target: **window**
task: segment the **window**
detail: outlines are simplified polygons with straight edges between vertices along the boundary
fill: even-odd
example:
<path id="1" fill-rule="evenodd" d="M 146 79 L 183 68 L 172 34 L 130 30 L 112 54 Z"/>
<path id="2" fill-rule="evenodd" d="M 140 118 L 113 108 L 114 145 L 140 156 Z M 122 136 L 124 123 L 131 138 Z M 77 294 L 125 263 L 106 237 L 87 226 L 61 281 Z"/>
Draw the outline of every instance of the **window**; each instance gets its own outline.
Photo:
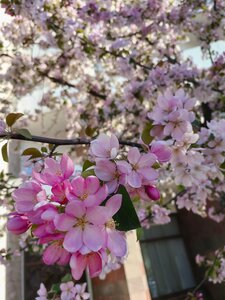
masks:
<path id="1" fill-rule="evenodd" d="M 151 293 L 153 299 L 161 299 L 162 296 L 168 296 L 187 290 L 195 286 L 195 282 L 190 265 L 183 240 L 180 234 L 179 228 L 176 217 L 174 215 L 170 224 L 154 226 L 147 230 L 145 230 L 141 240 L 141 247 L 149 286 Z"/>

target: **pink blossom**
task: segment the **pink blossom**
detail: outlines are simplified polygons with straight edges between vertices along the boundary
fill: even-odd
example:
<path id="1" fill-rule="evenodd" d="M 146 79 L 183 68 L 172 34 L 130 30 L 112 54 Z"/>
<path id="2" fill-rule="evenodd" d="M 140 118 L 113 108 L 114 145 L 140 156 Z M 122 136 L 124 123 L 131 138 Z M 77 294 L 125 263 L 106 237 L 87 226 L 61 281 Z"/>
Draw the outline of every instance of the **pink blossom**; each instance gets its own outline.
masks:
<path id="1" fill-rule="evenodd" d="M 118 161 L 115 163 L 111 161 L 107 160 L 98 159 L 97 161 L 96 159 L 95 173 L 98 178 L 103 181 L 105 181 L 108 188 L 109 193 L 113 192 L 117 189 L 120 184 L 125 185 L 126 183 L 126 178 L 127 174 L 129 174 L 131 170 L 131 166 L 125 161 Z"/>
<path id="2" fill-rule="evenodd" d="M 167 209 L 158 205 L 154 204 L 151 209 L 151 210 L 153 217 L 153 223 L 158 224 L 165 224 L 170 222 L 170 218 L 169 215 L 171 212 Z"/>
<path id="3" fill-rule="evenodd" d="M 42 282 L 38 291 L 37 290 L 38 297 L 35 298 L 35 300 L 47 300 L 47 291 L 43 283 Z"/>
<path id="4" fill-rule="evenodd" d="M 90 151 L 91 149 L 91 154 L 92 154 L 97 157 L 100 158 L 114 159 L 117 155 L 119 148 L 119 142 L 117 138 L 114 134 L 113 135 L 112 133 L 110 137 L 105 134 L 100 134 L 99 137 L 91 142 Z"/>
<path id="5" fill-rule="evenodd" d="M 81 177 L 83 176 L 77 176 L 77 177 L 73 179 L 71 183 L 71 187 L 69 188 L 67 193 L 67 197 L 69 201 L 76 201 L 83 202 L 85 206 L 89 207 L 94 205 L 98 205 L 102 203 L 106 198 L 108 194 L 108 189 L 106 185 L 104 184 L 101 186 L 98 178 L 94 176 L 89 176 L 86 178 Z"/>
<path id="6" fill-rule="evenodd" d="M 111 208 L 102 206 L 85 207 L 84 203 L 76 201 L 71 202 L 67 205 L 65 210 L 65 214 L 60 214 L 55 216 L 54 223 L 57 229 L 61 231 L 67 231 L 64 240 L 63 245 L 66 250 L 73 253 L 83 248 L 83 247 L 87 249 L 87 251 L 99 251 L 104 245 L 104 234 L 103 225 L 110 221 L 112 217 L 119 209 L 121 205 L 122 197 L 121 195 L 115 195 L 108 200 L 108 201 Z"/>
<path id="7" fill-rule="evenodd" d="M 39 173 L 34 170 L 33 171 L 33 178 L 40 182 L 40 183 L 47 184 L 51 186 L 53 186 L 62 182 L 67 179 L 73 174 L 74 170 L 74 165 L 72 160 L 65 153 L 61 158 L 60 162 L 57 161 L 51 158 L 46 158 L 45 161 L 44 166 L 44 170 L 40 173 Z"/>
<path id="8" fill-rule="evenodd" d="M 43 190 L 40 184 L 34 181 L 30 181 L 24 183 L 17 189 L 12 193 L 12 196 L 16 203 L 15 204 L 16 210 L 20 213 L 24 213 L 32 211 L 32 210 L 37 203 L 46 200 L 46 194 L 45 190 Z"/>
<path id="9" fill-rule="evenodd" d="M 142 183 L 142 180 L 145 179 L 150 181 L 154 180 L 158 177 L 158 173 L 155 169 L 151 168 L 156 161 L 156 157 L 155 155 L 151 153 L 145 154 L 141 154 L 138 148 L 134 147 L 129 150 L 128 155 L 128 160 L 130 164 L 132 169 L 130 173 L 128 174 L 127 178 L 128 184 L 132 187 L 137 188 L 141 187 Z"/>
<path id="10" fill-rule="evenodd" d="M 92 278 L 97 276 L 101 273 L 103 266 L 103 261 L 100 253 L 98 252 L 92 252 L 86 255 L 83 255 L 77 252 L 72 255 L 70 260 L 70 264 L 72 275 L 75 280 L 79 280 L 81 278 L 84 271 L 87 267 L 90 277 Z"/>
<path id="11" fill-rule="evenodd" d="M 151 144 L 151 153 L 155 154 L 157 158 L 158 161 L 162 163 L 167 162 L 170 160 L 172 153 L 171 149 L 165 144 L 162 142 L 156 141 L 152 143 Z"/>
<path id="12" fill-rule="evenodd" d="M 75 296 L 74 284 L 71 280 L 70 282 L 68 282 L 60 284 L 60 288 L 62 292 L 61 293 L 60 299 L 63 300 L 71 300 L 76 298 L 74 298 Z"/>
<path id="13" fill-rule="evenodd" d="M 160 193 L 158 189 L 154 186 L 148 185 L 149 186 L 145 186 L 145 191 L 146 193 L 149 197 L 151 199 L 155 201 L 155 200 L 159 200 L 160 198 Z"/>
<path id="14" fill-rule="evenodd" d="M 104 224 L 107 220 L 108 216 L 105 207 L 97 206 L 86 208 L 83 202 L 72 201 L 67 205 L 65 210 L 65 214 L 60 214 L 55 217 L 54 223 L 57 229 L 61 231 L 67 231 L 64 240 L 63 244 L 64 248 L 70 252 L 74 253 L 82 248 L 82 246 L 86 246 L 90 251 L 97 251 L 101 249 L 104 243 L 104 239 L 103 230 L 98 226 Z"/>
<path id="15" fill-rule="evenodd" d="M 75 294 L 76 294 L 74 286 L 74 284 L 71 280 L 70 282 L 62 283 L 60 284 L 61 294 L 60 299 L 63 300 L 71 300 L 75 299 Z"/>
<path id="16" fill-rule="evenodd" d="M 64 249 L 60 243 L 59 241 L 53 243 L 44 250 L 43 255 L 43 260 L 46 265 L 52 265 L 56 263 L 60 265 L 67 265 L 69 262 L 71 255 L 69 252 Z"/>
<path id="17" fill-rule="evenodd" d="M 189 121 L 188 120 L 188 115 L 186 111 L 176 111 L 172 113 L 171 113 L 169 117 L 168 116 L 168 121 L 165 126 L 164 128 L 164 132 L 165 136 L 173 136 L 171 137 L 177 140 L 182 140 L 183 137 L 186 132 L 190 132 L 192 131 L 192 127 Z"/>
<path id="18" fill-rule="evenodd" d="M 75 295 L 75 300 L 86 300 L 90 298 L 90 294 L 86 292 L 85 292 L 87 285 L 88 284 L 85 283 L 81 284 L 76 284 L 74 288 L 75 293 L 76 297 Z"/>
<path id="19" fill-rule="evenodd" d="M 21 234 L 27 231 L 30 226 L 30 223 L 27 217 L 28 216 L 18 214 L 16 213 L 11 213 L 10 215 L 9 213 L 7 224 L 7 229 L 11 232 L 15 234 Z"/>
<path id="20" fill-rule="evenodd" d="M 59 183 L 53 186 L 51 190 L 53 195 L 52 194 L 51 200 L 55 202 L 57 202 L 63 204 L 67 203 L 68 200 L 67 199 L 66 195 L 69 190 L 70 186 L 70 182 L 67 180 L 66 180 L 61 183 Z"/>

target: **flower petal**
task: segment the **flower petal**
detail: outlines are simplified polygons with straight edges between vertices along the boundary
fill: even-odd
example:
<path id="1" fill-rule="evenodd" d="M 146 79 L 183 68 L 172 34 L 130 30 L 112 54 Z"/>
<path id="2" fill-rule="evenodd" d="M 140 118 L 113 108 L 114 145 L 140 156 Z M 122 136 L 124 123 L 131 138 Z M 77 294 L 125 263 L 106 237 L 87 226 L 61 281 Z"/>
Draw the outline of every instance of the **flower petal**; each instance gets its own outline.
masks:
<path id="1" fill-rule="evenodd" d="M 85 215 L 86 211 L 86 209 L 83 203 L 79 200 L 77 201 L 73 201 L 68 203 L 66 207 L 65 212 L 69 215 L 75 217 L 80 218 Z"/>
<path id="2" fill-rule="evenodd" d="M 75 280 L 79 280 L 81 278 L 84 271 L 86 267 L 86 257 L 81 255 L 73 254 L 71 257 L 70 261 L 70 265 L 72 273 L 72 275 Z"/>
<path id="3" fill-rule="evenodd" d="M 107 207 L 110 218 L 120 209 L 122 202 L 122 195 L 117 194 L 117 195 L 112 196 L 107 202 L 105 206 Z"/>
<path id="4" fill-rule="evenodd" d="M 54 220 L 54 224 L 57 230 L 63 231 L 67 231 L 73 227 L 73 226 L 76 222 L 75 218 L 63 213 L 55 216 Z"/>
<path id="5" fill-rule="evenodd" d="M 128 175 L 127 179 L 128 183 L 131 187 L 137 188 L 141 187 L 141 183 L 142 183 L 141 177 L 137 172 L 133 171 Z"/>
<path id="6" fill-rule="evenodd" d="M 77 227 L 72 229 L 71 229 L 66 233 L 63 244 L 64 248 L 68 251 L 72 253 L 78 251 L 81 247 L 83 243 L 82 236 L 83 235 L 81 227 Z"/>
<path id="7" fill-rule="evenodd" d="M 95 225 L 103 225 L 107 222 L 109 218 L 109 214 L 107 208 L 103 206 L 93 206 L 95 207 L 91 207 L 87 208 L 87 210 L 86 217 L 89 222 Z"/>
<path id="8" fill-rule="evenodd" d="M 88 224 L 90 225 L 86 225 L 84 230 L 83 233 L 83 241 L 86 246 L 91 250 L 93 251 L 97 251 L 100 250 L 103 244 L 104 238 L 102 230 L 98 227 L 94 225 Z"/>
<path id="9" fill-rule="evenodd" d="M 141 156 L 141 155 L 137 147 L 133 147 L 135 148 L 131 148 L 128 153 L 128 157 L 127 155 L 128 161 L 132 164 L 137 164 Z"/>
<path id="10" fill-rule="evenodd" d="M 102 261 L 101 257 L 99 253 L 94 253 L 94 254 L 89 256 L 88 259 L 88 268 L 91 279 L 92 278 L 100 274 L 102 270 Z"/>
<path id="11" fill-rule="evenodd" d="M 126 240 L 122 233 L 119 232 L 115 230 L 109 230 L 108 233 L 108 239 L 107 246 L 112 253 L 116 256 L 121 257 L 125 256 L 127 252 L 127 247 Z"/>
<path id="12" fill-rule="evenodd" d="M 63 154 L 63 155 L 60 162 L 60 166 L 62 171 L 64 175 L 64 178 L 68 178 L 73 174 L 74 170 L 74 166 L 73 162 L 69 156 L 65 154 Z"/>

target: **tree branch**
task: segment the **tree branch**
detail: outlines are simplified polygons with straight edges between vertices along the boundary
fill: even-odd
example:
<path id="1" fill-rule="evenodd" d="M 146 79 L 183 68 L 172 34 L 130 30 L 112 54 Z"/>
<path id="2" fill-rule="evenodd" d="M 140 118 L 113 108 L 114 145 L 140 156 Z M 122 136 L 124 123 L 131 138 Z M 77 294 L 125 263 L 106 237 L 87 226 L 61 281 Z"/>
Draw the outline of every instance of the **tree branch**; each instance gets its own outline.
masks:
<path id="1" fill-rule="evenodd" d="M 6 134 L 0 134 L 0 139 L 17 140 L 18 140 L 43 143 L 52 144 L 56 146 L 73 145 L 90 145 L 90 144 L 92 140 L 90 139 L 81 138 L 71 139 L 59 139 L 47 137 L 32 135 L 32 138 L 28 138 L 22 135 L 13 133 L 8 133 Z M 136 147 L 142 149 L 142 145 L 138 143 L 129 141 L 121 140 L 119 140 L 119 144 L 123 146 L 127 146 Z"/>

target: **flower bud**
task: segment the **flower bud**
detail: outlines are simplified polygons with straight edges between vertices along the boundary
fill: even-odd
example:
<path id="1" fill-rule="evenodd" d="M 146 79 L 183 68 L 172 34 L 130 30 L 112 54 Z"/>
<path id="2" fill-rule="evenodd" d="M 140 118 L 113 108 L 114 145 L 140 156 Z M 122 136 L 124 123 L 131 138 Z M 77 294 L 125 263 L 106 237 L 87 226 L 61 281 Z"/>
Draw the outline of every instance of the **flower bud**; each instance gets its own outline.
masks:
<path id="1" fill-rule="evenodd" d="M 30 225 L 30 223 L 27 217 L 26 216 L 15 213 L 11 213 L 13 214 L 10 214 L 7 223 L 7 229 L 14 234 L 18 235 L 23 233 L 27 231 Z"/>
<path id="2" fill-rule="evenodd" d="M 158 189 L 154 186 L 148 185 L 150 186 L 145 186 L 145 191 L 146 193 L 150 199 L 155 201 L 160 199 L 160 193 Z"/>

